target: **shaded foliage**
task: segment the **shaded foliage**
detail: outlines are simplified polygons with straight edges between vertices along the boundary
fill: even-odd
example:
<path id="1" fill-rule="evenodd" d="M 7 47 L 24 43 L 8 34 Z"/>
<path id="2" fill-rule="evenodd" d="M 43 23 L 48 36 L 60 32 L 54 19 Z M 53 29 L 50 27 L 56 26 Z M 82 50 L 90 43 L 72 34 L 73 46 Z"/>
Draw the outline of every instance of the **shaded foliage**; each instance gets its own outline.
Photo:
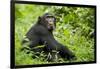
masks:
<path id="1" fill-rule="evenodd" d="M 26 52 L 21 52 L 20 50 L 22 46 L 21 47 L 21 42 L 24 37 L 24 36 L 26 33 L 30 28 L 37 20 L 38 16 L 40 16 L 47 12 L 51 12 L 52 13 L 56 16 L 57 20 L 57 27 L 53 34 L 58 41 L 66 46 L 68 46 L 74 53 L 75 51 L 76 57 L 77 55 L 77 60 L 73 61 L 64 61 L 60 58 L 58 58 L 62 60 L 60 62 L 56 62 L 56 63 L 71 62 L 79 62 L 90 61 L 94 61 L 94 34 L 93 36 L 94 30 L 95 18 L 94 10 L 95 12 L 94 8 L 75 7 L 53 6 L 34 5 L 22 4 L 16 4 L 15 7 L 15 57 L 16 55 L 15 60 L 16 65 L 33 64 L 43 64 L 50 63 L 52 62 L 47 62 L 44 58 L 45 54 L 41 53 L 39 54 L 42 54 L 38 57 L 34 59 L 32 59 L 32 55 L 36 55 L 32 53 L 28 54 L 24 53 Z"/>

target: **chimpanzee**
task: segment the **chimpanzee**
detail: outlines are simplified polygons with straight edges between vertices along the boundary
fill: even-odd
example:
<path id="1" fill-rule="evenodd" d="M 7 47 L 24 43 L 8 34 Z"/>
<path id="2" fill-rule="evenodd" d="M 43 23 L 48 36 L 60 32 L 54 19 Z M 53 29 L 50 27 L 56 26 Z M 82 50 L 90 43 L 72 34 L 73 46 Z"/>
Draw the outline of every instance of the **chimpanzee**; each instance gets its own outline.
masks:
<path id="1" fill-rule="evenodd" d="M 45 13 L 43 16 L 39 17 L 38 16 L 38 20 L 37 23 L 33 26 L 32 27 L 26 34 L 25 36 L 26 36 L 22 43 L 25 45 L 25 43 L 28 43 L 28 47 L 35 52 L 39 52 L 44 51 L 46 53 L 47 53 L 49 59 L 48 60 L 48 61 L 52 61 L 55 57 L 54 58 L 55 54 L 61 55 L 60 56 L 63 58 L 69 60 L 75 58 L 75 56 L 69 49 L 58 42 L 56 41 L 53 35 L 53 31 L 56 27 L 56 19 L 53 15 L 49 13 Z M 42 47 L 37 47 L 40 45 L 45 45 Z"/>

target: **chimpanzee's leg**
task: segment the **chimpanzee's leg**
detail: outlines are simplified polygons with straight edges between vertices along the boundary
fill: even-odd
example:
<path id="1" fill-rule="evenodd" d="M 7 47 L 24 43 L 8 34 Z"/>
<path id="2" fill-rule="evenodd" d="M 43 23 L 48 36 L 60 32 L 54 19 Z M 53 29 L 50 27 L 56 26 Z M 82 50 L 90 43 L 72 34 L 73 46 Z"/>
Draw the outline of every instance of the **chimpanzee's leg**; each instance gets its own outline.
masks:
<path id="1" fill-rule="evenodd" d="M 76 56 L 71 52 L 73 51 L 71 51 L 66 47 L 56 41 L 52 35 L 47 35 L 49 36 L 45 36 L 41 38 L 45 41 L 45 47 L 46 45 L 45 50 L 46 51 L 47 51 L 49 55 L 50 52 L 53 57 L 55 55 L 52 55 L 53 52 L 51 51 L 55 51 L 59 52 L 59 53 L 61 57 L 69 60 L 74 58 Z M 55 54 L 56 53 L 54 53 L 54 54 Z"/>

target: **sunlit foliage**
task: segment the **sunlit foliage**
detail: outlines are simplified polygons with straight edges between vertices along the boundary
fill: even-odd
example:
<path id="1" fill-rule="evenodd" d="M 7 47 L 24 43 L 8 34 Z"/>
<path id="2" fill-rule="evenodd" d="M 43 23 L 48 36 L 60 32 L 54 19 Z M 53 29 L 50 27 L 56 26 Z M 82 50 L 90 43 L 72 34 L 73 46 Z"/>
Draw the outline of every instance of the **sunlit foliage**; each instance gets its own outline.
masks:
<path id="1" fill-rule="evenodd" d="M 54 33 L 53 33 L 57 41 L 58 41 L 64 45 L 68 47 L 74 52 L 77 58 L 78 59 L 70 62 L 81 62 L 87 61 L 86 62 L 90 61 L 94 61 L 94 37 L 95 17 L 94 19 L 95 15 L 94 12 L 95 12 L 94 8 L 75 7 L 55 6 L 32 5 L 26 4 L 16 4 L 15 7 L 15 61 L 16 65 L 37 64 L 45 64 L 49 63 L 44 58 L 45 55 L 42 52 L 41 55 L 34 59 L 32 57 L 33 53 L 27 54 L 24 52 L 20 51 L 21 47 L 22 47 L 21 42 L 24 37 L 24 36 L 31 27 L 31 26 L 35 24 L 39 16 L 40 16 L 47 12 L 53 13 L 56 16 L 57 20 L 57 26 L 55 31 L 54 29 Z M 59 63 L 65 62 L 69 62 L 70 61 L 63 61 Z M 58 63 L 60 62 L 55 62 Z"/>

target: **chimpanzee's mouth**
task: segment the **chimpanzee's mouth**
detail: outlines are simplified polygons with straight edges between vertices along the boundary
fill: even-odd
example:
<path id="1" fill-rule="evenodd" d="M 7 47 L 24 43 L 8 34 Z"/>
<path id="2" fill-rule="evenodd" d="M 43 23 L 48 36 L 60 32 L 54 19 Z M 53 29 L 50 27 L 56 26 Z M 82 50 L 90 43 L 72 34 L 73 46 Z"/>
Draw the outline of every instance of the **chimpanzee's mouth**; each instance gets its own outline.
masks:
<path id="1" fill-rule="evenodd" d="M 48 30 L 54 30 L 55 28 L 56 27 L 50 26 L 48 26 Z"/>

